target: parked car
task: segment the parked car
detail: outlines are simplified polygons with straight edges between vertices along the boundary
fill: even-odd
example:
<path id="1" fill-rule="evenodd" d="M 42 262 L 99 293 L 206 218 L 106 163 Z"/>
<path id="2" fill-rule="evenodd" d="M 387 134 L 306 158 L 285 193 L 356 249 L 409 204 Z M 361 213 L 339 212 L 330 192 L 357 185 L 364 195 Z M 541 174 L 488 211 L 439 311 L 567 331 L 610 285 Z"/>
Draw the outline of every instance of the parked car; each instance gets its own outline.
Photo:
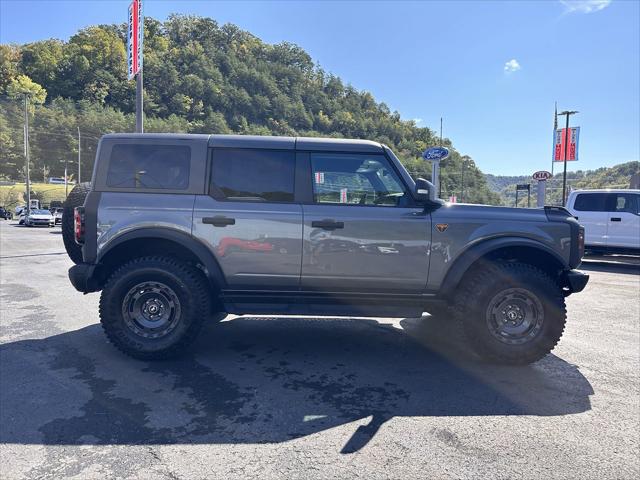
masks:
<path id="1" fill-rule="evenodd" d="M 50 210 L 49 210 L 54 217 L 55 225 L 61 225 L 62 223 L 63 208 L 50 208 Z"/>
<path id="2" fill-rule="evenodd" d="M 13 218 L 13 217 L 12 213 L 3 207 L 0 207 L 0 218 L 7 220 L 9 220 Z"/>
<path id="3" fill-rule="evenodd" d="M 567 201 L 567 208 L 585 228 L 585 248 L 595 253 L 640 253 L 640 190 L 622 189 L 601 189 L 599 190 L 576 190 L 571 192 Z"/>
<path id="4" fill-rule="evenodd" d="M 53 216 L 50 211 L 42 209 L 30 209 L 26 214 L 24 218 L 24 225 L 28 227 L 39 226 L 44 226 L 51 227 L 55 226 L 55 220 Z"/>
<path id="5" fill-rule="evenodd" d="M 559 341 L 566 323 L 565 297 L 584 289 L 589 276 L 577 270 L 583 254 L 583 229 L 565 208 L 523 209 L 446 203 L 437 198 L 434 186 L 422 178 L 415 182 L 391 150 L 383 144 L 362 140 L 221 135 L 115 134 L 101 137 L 91 184 L 77 185 L 66 200 L 62 231 L 66 249 L 75 264 L 69 271 L 70 282 L 81 292 L 101 291 L 100 320 L 107 337 L 120 351 L 137 358 L 151 360 L 179 355 L 192 344 L 205 320 L 222 320 L 226 314 L 280 314 L 340 316 L 419 317 L 425 312 L 445 312 L 447 320 L 461 324 L 460 331 L 473 351 L 490 361 L 512 364 L 529 364 L 547 355 Z"/>

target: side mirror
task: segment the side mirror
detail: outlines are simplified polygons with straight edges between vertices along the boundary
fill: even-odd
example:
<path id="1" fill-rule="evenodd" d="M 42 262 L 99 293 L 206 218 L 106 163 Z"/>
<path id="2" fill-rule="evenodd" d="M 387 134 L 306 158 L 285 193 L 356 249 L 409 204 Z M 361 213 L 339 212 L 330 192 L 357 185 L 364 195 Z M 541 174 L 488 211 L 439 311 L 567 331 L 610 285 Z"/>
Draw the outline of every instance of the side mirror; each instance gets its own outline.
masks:
<path id="1" fill-rule="evenodd" d="M 434 201 L 436 197 L 435 187 L 432 183 L 422 178 L 418 178 L 415 182 L 415 195 L 418 200 L 424 202 L 430 201 Z"/>

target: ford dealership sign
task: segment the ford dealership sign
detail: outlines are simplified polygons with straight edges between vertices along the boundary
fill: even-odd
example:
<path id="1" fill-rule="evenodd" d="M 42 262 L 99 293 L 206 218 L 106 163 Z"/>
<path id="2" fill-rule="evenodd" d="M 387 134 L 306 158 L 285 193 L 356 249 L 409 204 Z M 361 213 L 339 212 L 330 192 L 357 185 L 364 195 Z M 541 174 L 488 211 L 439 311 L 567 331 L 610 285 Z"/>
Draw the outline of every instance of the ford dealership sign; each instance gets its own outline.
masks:
<path id="1" fill-rule="evenodd" d="M 444 147 L 432 147 L 423 152 L 422 156 L 424 160 L 437 162 L 441 161 L 445 159 L 449 156 L 449 150 Z"/>

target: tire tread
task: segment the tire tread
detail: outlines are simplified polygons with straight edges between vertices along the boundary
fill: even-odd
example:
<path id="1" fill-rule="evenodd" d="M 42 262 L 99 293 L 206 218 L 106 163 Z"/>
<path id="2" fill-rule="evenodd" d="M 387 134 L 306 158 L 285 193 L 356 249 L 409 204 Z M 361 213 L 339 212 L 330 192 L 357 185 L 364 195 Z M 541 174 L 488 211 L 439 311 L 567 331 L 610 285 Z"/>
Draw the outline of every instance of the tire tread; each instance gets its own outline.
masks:
<path id="1" fill-rule="evenodd" d="M 124 264 L 118 268 L 109 276 L 101 295 L 99 305 L 99 314 L 102 327 L 108 339 L 115 347 L 128 356 L 142 360 L 159 360 L 175 358 L 185 353 L 198 336 L 204 322 L 210 314 L 210 299 L 206 281 L 202 273 L 196 268 L 172 257 L 155 255 L 136 258 Z M 122 337 L 117 335 L 117 330 L 110 319 L 114 315 L 113 308 L 120 309 L 120 305 L 113 305 L 114 299 L 109 297 L 119 279 L 128 274 L 134 272 L 143 266 L 153 266 L 170 272 L 181 280 L 191 293 L 191 297 L 194 301 L 191 322 L 184 335 L 172 345 L 165 349 L 153 351 L 142 351 L 129 343 L 122 340 Z M 114 314 L 119 316 L 119 310 Z"/>
<path id="2" fill-rule="evenodd" d="M 460 290 L 457 294 L 452 308 L 465 342 L 481 357 L 488 362 L 504 364 L 521 365 L 533 363 L 543 358 L 553 350 L 559 341 L 563 334 L 566 323 L 566 305 L 559 283 L 547 273 L 535 266 L 527 263 L 515 262 L 495 262 L 475 269 L 468 274 L 467 278 L 463 280 Z M 526 278 L 538 284 L 547 286 L 544 297 L 540 299 L 545 307 L 549 306 L 561 314 L 556 318 L 552 318 L 545 312 L 545 321 L 550 322 L 547 330 L 543 332 L 544 337 L 540 341 L 526 346 L 518 356 L 498 351 L 476 334 L 474 322 L 484 321 L 484 312 L 477 312 L 477 306 L 485 303 L 487 294 L 496 282 L 514 278 L 522 279 Z"/>

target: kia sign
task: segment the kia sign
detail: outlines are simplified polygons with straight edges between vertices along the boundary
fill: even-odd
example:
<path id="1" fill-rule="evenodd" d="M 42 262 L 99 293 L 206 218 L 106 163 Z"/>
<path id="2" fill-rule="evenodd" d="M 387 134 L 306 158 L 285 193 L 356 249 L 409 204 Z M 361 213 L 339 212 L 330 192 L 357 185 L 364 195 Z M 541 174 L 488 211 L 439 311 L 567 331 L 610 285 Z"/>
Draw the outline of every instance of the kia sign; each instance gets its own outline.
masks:
<path id="1" fill-rule="evenodd" d="M 449 150 L 444 147 L 432 147 L 423 152 L 422 157 L 425 160 L 429 161 L 438 162 L 448 158 L 449 154 Z"/>
<path id="2" fill-rule="evenodd" d="M 143 46 L 143 25 L 142 0 L 133 0 L 129 7 L 128 14 L 127 49 L 127 71 L 129 80 L 133 79 L 142 69 L 143 56 L 142 52 Z"/>
<path id="3" fill-rule="evenodd" d="M 532 176 L 533 180 L 544 181 L 551 179 L 554 176 L 550 173 L 552 172 L 544 171 L 537 171 Z"/>

